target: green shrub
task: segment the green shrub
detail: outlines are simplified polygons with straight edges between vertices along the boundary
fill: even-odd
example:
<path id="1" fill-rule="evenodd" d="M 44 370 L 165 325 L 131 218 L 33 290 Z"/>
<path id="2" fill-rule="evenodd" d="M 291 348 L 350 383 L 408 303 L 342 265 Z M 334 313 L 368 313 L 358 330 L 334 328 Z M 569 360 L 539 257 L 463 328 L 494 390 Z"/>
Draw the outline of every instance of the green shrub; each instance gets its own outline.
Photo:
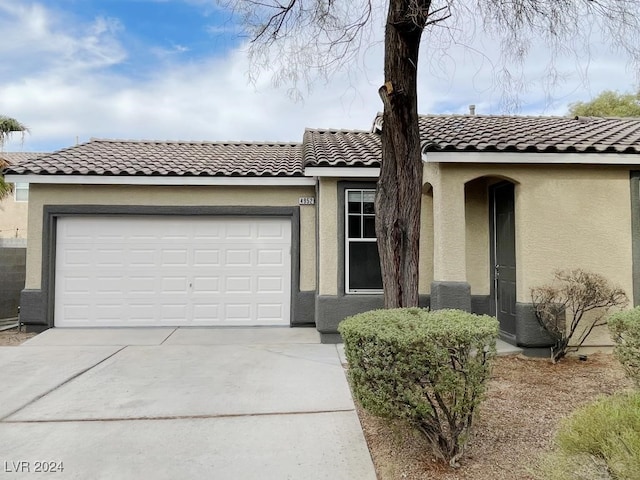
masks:
<path id="1" fill-rule="evenodd" d="M 614 354 L 623 366 L 627 374 L 635 383 L 638 388 L 640 388 L 640 306 L 634 309 L 615 313 L 609 319 L 608 323 L 610 331 L 616 344 Z"/>
<path id="2" fill-rule="evenodd" d="M 572 479 L 603 478 L 636 480 L 640 479 L 640 392 L 618 394 L 602 399 L 577 410 L 562 423 L 556 437 L 557 449 L 542 462 L 542 479 Z"/>
<path id="3" fill-rule="evenodd" d="M 494 317 L 480 316 L 457 310 L 440 310 L 431 312 L 423 309 L 411 308 L 372 311 L 349 317 L 340 324 L 338 329 L 344 340 L 346 354 L 349 364 L 349 376 L 355 397 L 366 410 L 377 416 L 405 420 L 424 434 L 433 448 L 435 455 L 455 466 L 468 440 L 475 411 L 485 392 L 490 373 L 490 361 L 496 354 L 495 344 L 498 333 L 498 323 Z"/>

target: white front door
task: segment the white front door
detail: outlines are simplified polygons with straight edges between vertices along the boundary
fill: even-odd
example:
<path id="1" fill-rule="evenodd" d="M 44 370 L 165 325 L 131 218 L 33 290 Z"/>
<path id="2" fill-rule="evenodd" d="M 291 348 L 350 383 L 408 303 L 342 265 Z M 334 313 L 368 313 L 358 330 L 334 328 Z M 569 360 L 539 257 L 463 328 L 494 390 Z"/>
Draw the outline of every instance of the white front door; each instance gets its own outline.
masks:
<path id="1" fill-rule="evenodd" d="M 56 326 L 77 326 L 288 325 L 290 320 L 291 282 L 291 225 L 289 219 L 250 217 L 112 216 L 75 216 L 59 218 L 57 222 L 54 322 Z"/>

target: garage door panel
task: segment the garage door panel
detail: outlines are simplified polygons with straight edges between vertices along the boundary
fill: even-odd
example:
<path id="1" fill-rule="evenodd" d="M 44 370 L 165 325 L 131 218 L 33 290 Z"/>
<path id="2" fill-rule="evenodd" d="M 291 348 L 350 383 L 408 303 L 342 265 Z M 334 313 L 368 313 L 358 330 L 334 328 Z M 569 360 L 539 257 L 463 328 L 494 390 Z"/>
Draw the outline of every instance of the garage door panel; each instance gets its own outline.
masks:
<path id="1" fill-rule="evenodd" d="M 127 283 L 129 293 L 137 294 L 147 292 L 151 292 L 155 291 L 155 277 L 149 276 L 129 276 Z"/>
<path id="2" fill-rule="evenodd" d="M 161 257 L 162 265 L 167 265 L 188 266 L 188 252 L 186 248 L 181 249 L 163 249 L 161 253 Z"/>
<path id="3" fill-rule="evenodd" d="M 150 267 L 154 267 L 157 261 L 156 256 L 156 251 L 148 248 L 143 249 L 135 248 L 130 248 L 128 253 L 129 265 L 136 267 L 141 267 L 145 266 Z"/>
<path id="4" fill-rule="evenodd" d="M 225 313 L 225 317 L 230 320 L 248 321 L 253 318 L 251 305 L 247 303 L 226 303 L 224 306 Z"/>
<path id="5" fill-rule="evenodd" d="M 216 249 L 211 249 L 209 248 L 205 249 L 196 247 L 193 251 L 194 259 L 194 267 L 213 266 L 220 266 L 220 250 Z"/>
<path id="6" fill-rule="evenodd" d="M 235 240 L 252 240 L 254 237 L 254 229 L 252 224 L 241 222 L 235 222 L 226 224 L 226 228 L 225 235 L 226 239 Z"/>
<path id="7" fill-rule="evenodd" d="M 258 261 L 258 265 L 265 266 L 265 265 L 274 266 L 282 266 L 284 263 L 284 255 L 285 253 L 281 247 L 277 249 L 260 249 L 257 251 Z"/>
<path id="8" fill-rule="evenodd" d="M 114 276 L 108 276 L 98 275 L 95 280 L 95 288 L 100 294 L 107 293 L 116 293 L 120 295 L 125 295 L 125 282 L 122 276 L 118 275 Z M 87 278 L 85 287 L 88 292 L 89 284 L 90 284 L 88 278 Z"/>
<path id="9" fill-rule="evenodd" d="M 163 322 L 170 321 L 183 321 L 187 318 L 188 314 L 188 306 L 186 302 L 178 302 L 172 303 L 166 300 L 161 303 L 160 309 L 160 317 Z"/>
<path id="10" fill-rule="evenodd" d="M 225 265 L 227 268 L 236 267 L 245 267 L 253 265 L 252 260 L 252 251 L 249 249 L 230 249 L 225 252 Z"/>
<path id="11" fill-rule="evenodd" d="M 284 293 L 284 286 L 281 277 L 277 276 L 259 276 L 257 279 L 258 286 L 257 287 L 259 292 L 274 293 Z"/>
<path id="12" fill-rule="evenodd" d="M 279 319 L 283 315 L 282 306 L 281 304 L 258 303 L 257 308 L 257 315 L 259 319 L 273 321 Z"/>
<path id="13" fill-rule="evenodd" d="M 85 276 L 74 276 L 68 275 L 64 280 L 64 286 L 65 290 L 71 294 L 80 293 L 84 294 L 89 293 L 90 289 L 89 290 L 90 281 L 89 277 Z"/>
<path id="14" fill-rule="evenodd" d="M 115 325 L 119 323 L 123 317 L 126 317 L 126 312 L 121 302 L 105 302 L 97 299 L 93 307 L 95 311 L 96 320 L 104 324 L 110 324 Z"/>
<path id="15" fill-rule="evenodd" d="M 153 324 L 156 320 L 155 314 L 156 308 L 156 302 L 139 302 L 141 301 L 133 302 L 134 301 L 128 303 L 127 318 L 130 322 L 138 325 L 145 324 Z"/>
<path id="16" fill-rule="evenodd" d="M 163 295 L 172 294 L 186 294 L 188 291 L 188 280 L 187 276 L 169 276 L 161 279 L 161 287 L 160 291 Z"/>
<path id="17" fill-rule="evenodd" d="M 186 217 L 116 217 L 70 217 L 58 219 L 54 319 L 56 326 L 70 326 L 209 325 L 289 324 L 291 291 L 290 220 L 274 218 Z"/>
<path id="18" fill-rule="evenodd" d="M 257 224 L 257 239 L 286 239 L 285 235 L 288 233 L 282 224 L 267 222 L 264 222 Z"/>
<path id="19" fill-rule="evenodd" d="M 63 264 L 67 266 L 88 266 L 91 264 L 92 256 L 92 252 L 88 249 L 68 248 L 70 249 L 65 250 L 63 256 L 62 255 Z"/>
<path id="20" fill-rule="evenodd" d="M 218 276 L 206 277 L 194 276 L 193 281 L 193 296 L 204 295 L 213 295 L 221 293 L 220 286 L 220 280 Z"/>
<path id="21" fill-rule="evenodd" d="M 194 322 L 206 322 L 218 319 L 220 315 L 220 305 L 216 303 L 203 303 L 199 304 L 195 304 L 193 308 L 193 318 Z"/>

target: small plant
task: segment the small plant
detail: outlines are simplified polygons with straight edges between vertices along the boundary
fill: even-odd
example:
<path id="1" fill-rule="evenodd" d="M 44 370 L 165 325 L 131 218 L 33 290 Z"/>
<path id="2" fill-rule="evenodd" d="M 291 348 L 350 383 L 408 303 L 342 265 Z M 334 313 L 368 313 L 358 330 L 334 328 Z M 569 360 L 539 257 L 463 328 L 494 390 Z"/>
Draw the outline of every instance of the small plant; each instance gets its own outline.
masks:
<path id="1" fill-rule="evenodd" d="M 457 310 L 440 310 L 431 312 L 423 309 L 411 308 L 372 311 L 346 318 L 338 327 L 343 338 L 349 366 L 349 376 L 355 397 L 365 409 L 377 416 L 407 421 L 426 437 L 433 449 L 434 455 L 456 467 L 468 440 L 475 412 L 485 393 L 492 359 L 496 353 L 495 345 L 498 333 L 498 324 L 495 318 L 475 315 Z"/>
<path id="2" fill-rule="evenodd" d="M 615 355 L 622 365 L 628 375 L 635 383 L 636 387 L 640 388 L 640 306 L 631 310 L 613 313 L 610 318 L 608 323 L 611 334 L 616 344 L 614 351 Z"/>
<path id="3" fill-rule="evenodd" d="M 562 423 L 556 437 L 556 449 L 542 461 L 539 467 L 539 478 L 552 480 L 591 479 L 621 479 L 636 480 L 640 479 L 640 391 L 631 393 L 623 393 L 602 399 L 577 410 Z"/>
<path id="4" fill-rule="evenodd" d="M 615 307 L 623 307 L 627 305 L 628 301 L 626 294 L 622 289 L 612 286 L 606 278 L 599 274 L 578 269 L 568 270 L 559 270 L 554 273 L 555 281 L 551 284 L 533 288 L 530 293 L 535 311 L 536 317 L 541 325 L 551 336 L 556 341 L 551 351 L 551 358 L 554 364 L 572 351 L 577 351 L 584 343 L 595 327 L 606 325 L 605 317 L 609 310 Z"/>

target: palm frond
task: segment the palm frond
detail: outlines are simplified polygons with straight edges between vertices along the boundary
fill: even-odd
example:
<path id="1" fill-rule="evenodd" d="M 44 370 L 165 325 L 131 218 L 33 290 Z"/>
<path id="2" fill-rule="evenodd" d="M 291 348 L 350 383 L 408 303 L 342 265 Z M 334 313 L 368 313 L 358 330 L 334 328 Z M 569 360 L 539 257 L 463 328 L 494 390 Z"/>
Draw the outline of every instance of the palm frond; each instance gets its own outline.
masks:
<path id="1" fill-rule="evenodd" d="M 0 146 L 2 146 L 6 141 L 12 133 L 21 133 L 24 137 L 24 133 L 29 131 L 28 127 L 27 127 L 15 119 L 6 116 L 0 115 Z"/>

